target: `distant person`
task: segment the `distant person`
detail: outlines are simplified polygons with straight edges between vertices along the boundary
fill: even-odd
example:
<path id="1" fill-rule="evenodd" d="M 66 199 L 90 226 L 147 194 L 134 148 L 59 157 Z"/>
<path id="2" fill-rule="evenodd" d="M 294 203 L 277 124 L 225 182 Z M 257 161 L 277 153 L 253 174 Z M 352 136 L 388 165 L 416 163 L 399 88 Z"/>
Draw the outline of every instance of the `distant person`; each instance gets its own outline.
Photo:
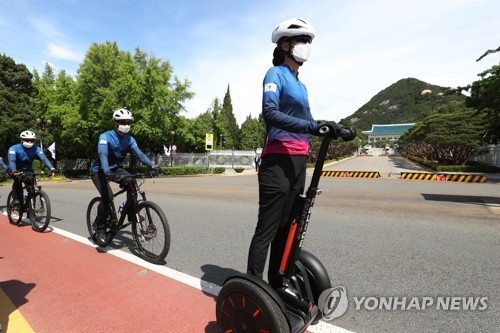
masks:
<path id="1" fill-rule="evenodd" d="M 260 155 L 258 154 L 256 154 L 254 159 L 256 171 L 259 171 L 260 163 L 261 162 Z"/>
<path id="2" fill-rule="evenodd" d="M 134 138 L 128 134 L 131 128 L 131 124 L 133 119 L 132 114 L 128 109 L 119 109 L 113 112 L 114 129 L 103 133 L 99 137 L 97 148 L 97 157 L 93 162 L 90 169 L 93 182 L 101 196 L 101 201 L 98 207 L 98 218 L 96 222 L 96 235 L 100 240 L 104 242 L 106 238 L 105 222 L 106 218 L 109 214 L 109 205 L 113 197 L 113 193 L 108 181 L 114 181 L 121 177 L 126 178 L 132 176 L 129 172 L 123 168 L 123 163 L 126 156 L 131 153 L 139 159 L 144 164 L 152 168 L 155 172 L 159 172 L 159 168 L 155 166 L 151 160 L 140 150 Z"/>
<path id="3" fill-rule="evenodd" d="M 12 187 L 13 192 L 11 205 L 19 205 L 20 201 L 22 198 L 22 185 L 26 180 L 35 176 L 35 173 L 32 167 L 34 159 L 37 159 L 44 163 L 51 171 L 53 177 L 56 171 L 56 170 L 43 152 L 41 148 L 34 145 L 36 138 L 36 136 L 34 132 L 27 130 L 20 133 L 20 143 L 9 148 L 8 153 L 8 161 L 11 174 L 14 180 Z"/>

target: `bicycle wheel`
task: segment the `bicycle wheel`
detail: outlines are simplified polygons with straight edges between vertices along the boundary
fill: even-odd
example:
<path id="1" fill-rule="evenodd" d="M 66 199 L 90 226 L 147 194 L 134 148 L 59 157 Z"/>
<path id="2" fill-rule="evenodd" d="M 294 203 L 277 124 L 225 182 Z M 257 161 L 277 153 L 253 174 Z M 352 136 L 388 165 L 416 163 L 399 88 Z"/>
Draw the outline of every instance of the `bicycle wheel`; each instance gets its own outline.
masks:
<path id="1" fill-rule="evenodd" d="M 90 202 L 88 206 L 86 216 L 88 232 L 91 237 L 92 241 L 98 245 L 103 247 L 109 245 L 113 238 L 113 233 L 112 235 L 111 229 L 112 223 L 109 215 L 106 220 L 106 239 L 104 242 L 96 236 L 96 232 L 97 228 L 96 221 L 98 217 L 98 207 L 101 201 L 101 197 L 94 197 Z"/>
<path id="2" fill-rule="evenodd" d="M 133 235 L 141 256 L 145 260 L 152 263 L 159 263 L 163 261 L 167 255 L 170 247 L 170 232 L 167 219 L 159 206 L 153 202 L 143 201 L 139 203 L 138 202 L 136 220 L 132 225 L 132 229 Z"/>
<path id="3" fill-rule="evenodd" d="M 18 225 L 22 220 L 23 211 L 22 209 L 22 205 L 20 202 L 18 205 L 11 207 L 12 198 L 13 192 L 11 191 L 8 196 L 7 201 L 7 211 L 8 219 L 11 224 Z"/>
<path id="4" fill-rule="evenodd" d="M 32 226 L 32 229 L 38 232 L 42 232 L 48 227 L 51 217 L 51 208 L 50 201 L 48 196 L 45 192 L 41 191 L 37 191 L 30 200 L 31 207 L 31 211 L 29 215 Z"/>

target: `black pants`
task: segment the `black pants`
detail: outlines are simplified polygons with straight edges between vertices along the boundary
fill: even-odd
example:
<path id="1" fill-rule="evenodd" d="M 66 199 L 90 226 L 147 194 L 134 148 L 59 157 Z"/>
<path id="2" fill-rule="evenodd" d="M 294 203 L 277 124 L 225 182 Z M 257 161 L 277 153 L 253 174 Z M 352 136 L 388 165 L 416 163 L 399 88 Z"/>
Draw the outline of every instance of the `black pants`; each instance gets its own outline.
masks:
<path id="1" fill-rule="evenodd" d="M 13 193 L 12 195 L 12 199 L 22 200 L 23 193 L 23 189 L 22 188 L 23 184 L 27 179 L 32 178 L 35 176 L 35 172 L 32 170 L 28 170 L 30 171 L 23 171 L 23 174 L 18 176 L 14 176 L 13 179 L 12 189 Z"/>
<path id="2" fill-rule="evenodd" d="M 281 284 L 279 269 L 286 242 L 291 221 L 291 212 L 297 196 L 304 191 L 306 172 L 306 156 L 295 156 L 276 154 L 270 154 L 263 157 L 260 165 L 258 178 L 259 184 L 259 205 L 258 220 L 254 235 L 251 242 L 248 259 L 247 272 L 262 278 L 269 247 L 271 246 L 268 275 L 268 281 L 272 287 L 277 287 Z"/>
<path id="3" fill-rule="evenodd" d="M 104 227 L 105 216 L 106 217 L 110 214 L 109 207 L 113 196 L 113 192 L 107 180 L 103 171 L 102 170 L 93 174 L 92 175 L 92 180 L 94 184 L 101 196 L 101 202 L 98 207 L 97 227 Z M 122 168 L 118 168 L 113 172 L 117 177 L 122 176 L 127 177 L 131 175 L 128 171 Z"/>

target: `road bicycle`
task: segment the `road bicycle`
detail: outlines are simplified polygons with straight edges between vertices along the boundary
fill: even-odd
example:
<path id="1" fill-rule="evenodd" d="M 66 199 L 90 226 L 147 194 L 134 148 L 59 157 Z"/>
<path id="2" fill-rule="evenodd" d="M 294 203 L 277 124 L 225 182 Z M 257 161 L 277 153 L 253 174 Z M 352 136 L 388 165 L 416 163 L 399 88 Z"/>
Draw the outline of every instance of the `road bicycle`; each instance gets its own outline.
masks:
<path id="1" fill-rule="evenodd" d="M 144 174 L 135 174 L 128 177 L 121 177 L 115 181 L 120 184 L 121 190 L 114 194 L 110 203 L 109 210 L 110 214 L 106 218 L 105 224 L 106 232 L 106 238 L 103 240 L 96 236 L 98 213 L 98 207 L 101 202 L 101 197 L 96 197 L 92 199 L 88 205 L 86 219 L 89 233 L 93 241 L 100 246 L 104 247 L 110 244 L 113 240 L 118 231 L 130 226 L 132 230 L 132 234 L 139 251 L 139 255 L 146 261 L 157 264 L 163 262 L 169 251 L 170 245 L 170 231 L 167 219 L 161 208 L 155 202 L 147 201 L 145 192 L 140 189 L 145 180 Z M 126 198 L 118 209 L 118 214 L 115 208 L 114 199 L 123 193 L 126 193 Z M 127 216 L 128 222 L 124 223 Z"/>
<path id="2" fill-rule="evenodd" d="M 23 182 L 23 189 L 22 202 L 12 205 L 13 197 L 13 191 L 10 192 L 7 199 L 7 212 L 9 223 L 16 225 L 20 224 L 24 213 L 26 213 L 32 226 L 32 229 L 38 232 L 43 232 L 49 225 L 51 217 L 51 207 L 49 197 L 45 192 L 41 190 L 41 186 L 37 184 L 36 177 L 34 176 L 27 176 Z M 23 173 L 22 173 L 14 177 L 21 177 Z"/>

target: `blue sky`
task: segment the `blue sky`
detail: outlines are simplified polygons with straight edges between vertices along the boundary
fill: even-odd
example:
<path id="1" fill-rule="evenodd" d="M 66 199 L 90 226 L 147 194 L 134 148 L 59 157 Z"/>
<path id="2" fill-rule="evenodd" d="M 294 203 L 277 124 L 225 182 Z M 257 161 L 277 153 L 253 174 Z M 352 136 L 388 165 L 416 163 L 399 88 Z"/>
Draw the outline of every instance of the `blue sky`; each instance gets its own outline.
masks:
<path id="1" fill-rule="evenodd" d="M 240 125 L 250 113 L 254 118 L 260 113 L 262 80 L 271 63 L 274 46 L 271 42 L 271 31 L 283 20 L 295 17 L 308 18 L 317 30 L 310 59 L 300 70 L 300 79 L 307 85 L 312 112 L 316 119 L 339 120 L 352 114 L 378 92 L 402 78 L 413 77 L 429 83 L 449 87 L 468 84 L 477 79 L 477 74 L 499 62 L 500 54 L 491 55 L 479 62 L 475 61 L 485 50 L 500 47 L 500 2 L 496 0 L 348 0 L 229 1 L 113 0 L 0 0 L 0 52 L 27 66 L 42 71 L 46 61 L 58 71 L 63 69 L 73 76 L 90 45 L 95 42 L 115 41 L 122 50 L 134 52 L 135 48 L 171 63 L 175 75 L 192 83 L 191 90 L 197 95 L 185 104 L 187 117 L 192 118 L 208 110 L 214 98 L 222 99 L 229 83 L 235 116 Z"/>

